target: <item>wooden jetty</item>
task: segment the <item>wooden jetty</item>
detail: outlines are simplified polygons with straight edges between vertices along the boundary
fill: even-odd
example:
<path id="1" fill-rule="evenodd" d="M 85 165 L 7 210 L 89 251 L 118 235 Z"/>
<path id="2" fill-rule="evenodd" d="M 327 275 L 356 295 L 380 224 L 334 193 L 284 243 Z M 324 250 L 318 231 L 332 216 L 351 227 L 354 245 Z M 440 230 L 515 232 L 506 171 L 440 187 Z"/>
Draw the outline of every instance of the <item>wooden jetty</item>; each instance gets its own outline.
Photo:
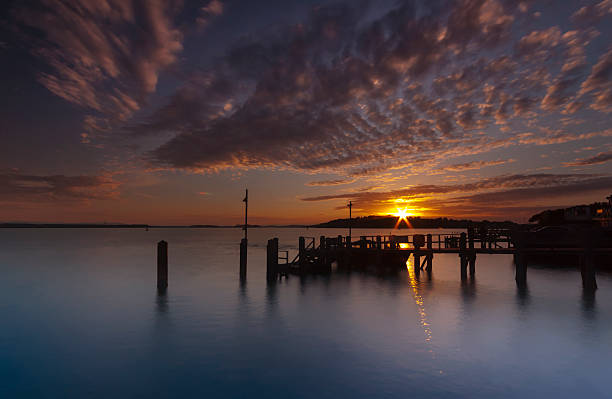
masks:
<path id="1" fill-rule="evenodd" d="M 320 235 L 319 240 L 313 237 L 299 237 L 297 255 L 290 261 L 288 251 L 279 251 L 278 237 L 268 240 L 267 251 L 267 278 L 270 282 L 289 274 L 330 273 L 334 262 L 339 269 L 370 268 L 380 271 L 385 271 L 405 269 L 407 260 L 412 256 L 415 275 L 419 275 L 422 270 L 432 271 L 434 254 L 457 254 L 459 258 L 460 273 L 461 279 L 467 279 L 468 275 L 474 276 L 476 271 L 476 259 L 478 254 L 513 254 L 516 267 L 515 279 L 519 287 L 526 285 L 528 259 L 534 255 L 574 256 L 579 262 L 584 290 L 593 291 L 597 288 L 595 273 L 594 256 L 599 254 L 612 255 L 612 248 L 594 248 L 588 244 L 589 240 L 577 247 L 533 247 L 526 245 L 524 233 L 501 229 L 475 230 L 470 228 L 465 232 L 459 233 L 361 236 L 356 241 L 350 236 L 325 237 Z"/>

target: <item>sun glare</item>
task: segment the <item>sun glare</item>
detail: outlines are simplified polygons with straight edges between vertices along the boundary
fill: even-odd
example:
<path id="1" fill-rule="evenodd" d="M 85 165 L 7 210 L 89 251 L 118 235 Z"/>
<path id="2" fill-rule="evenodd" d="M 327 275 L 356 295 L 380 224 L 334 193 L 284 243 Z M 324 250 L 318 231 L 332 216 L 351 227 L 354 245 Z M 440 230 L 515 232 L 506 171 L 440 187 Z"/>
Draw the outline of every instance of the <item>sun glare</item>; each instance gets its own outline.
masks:
<path id="1" fill-rule="evenodd" d="M 398 217 L 397 223 L 396 221 L 395 229 L 397 229 L 403 221 L 405 222 L 408 227 L 411 227 L 410 222 L 409 224 L 408 217 L 412 215 L 410 214 L 412 213 L 408 212 L 407 208 L 396 208 L 396 212 L 393 214 Z"/>

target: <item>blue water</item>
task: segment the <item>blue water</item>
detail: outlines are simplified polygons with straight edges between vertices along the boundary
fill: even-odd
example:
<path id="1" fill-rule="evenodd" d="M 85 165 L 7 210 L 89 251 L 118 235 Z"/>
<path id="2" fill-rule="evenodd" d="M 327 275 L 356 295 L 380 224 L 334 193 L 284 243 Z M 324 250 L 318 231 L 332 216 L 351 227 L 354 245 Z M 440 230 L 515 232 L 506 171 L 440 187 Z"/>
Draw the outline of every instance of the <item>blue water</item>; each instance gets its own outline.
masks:
<path id="1" fill-rule="evenodd" d="M 248 274 L 244 284 L 238 278 L 239 229 L 154 229 L 150 231 L 121 229 L 6 229 L 0 231 L 0 398 L 240 398 L 435 397 L 439 398 L 612 397 L 612 277 L 599 272 L 596 298 L 583 297 L 579 272 L 570 264 L 560 269 L 531 267 L 528 272 L 528 291 L 517 291 L 510 255 L 478 255 L 475 279 L 461 284 L 457 255 L 436 255 L 430 279 L 425 272 L 418 278 L 407 270 L 395 276 L 358 273 L 303 278 L 295 276 L 269 287 L 265 280 L 265 241 L 278 235 L 282 248 L 294 254 L 298 236 L 336 236 L 344 230 L 251 229 Z M 165 297 L 156 295 L 156 242 L 163 239 L 169 242 L 169 288 Z M 366 230 L 352 235 L 385 233 L 389 231 Z"/>

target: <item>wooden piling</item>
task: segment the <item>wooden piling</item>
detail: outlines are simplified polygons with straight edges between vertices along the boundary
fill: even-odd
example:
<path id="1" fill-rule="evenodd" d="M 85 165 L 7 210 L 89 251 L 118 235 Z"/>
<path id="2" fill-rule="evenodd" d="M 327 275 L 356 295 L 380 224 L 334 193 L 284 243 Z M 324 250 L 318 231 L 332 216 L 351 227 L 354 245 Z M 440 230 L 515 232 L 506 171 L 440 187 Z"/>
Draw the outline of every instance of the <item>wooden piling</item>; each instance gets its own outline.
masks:
<path id="1" fill-rule="evenodd" d="M 468 259 L 470 276 L 473 277 L 475 274 L 475 270 L 476 254 L 474 246 L 474 228 L 469 226 L 468 231 L 468 240 L 469 252 Z"/>
<path id="2" fill-rule="evenodd" d="M 343 246 L 343 242 L 342 244 L 343 238 L 342 240 L 342 235 L 338 235 L 337 238 L 337 248 L 342 248 Z"/>
<path id="3" fill-rule="evenodd" d="M 518 287 L 521 288 L 525 287 L 527 283 L 527 258 L 524 252 L 520 250 L 518 250 L 515 255 L 514 260 L 515 258 L 515 280 Z"/>
<path id="4" fill-rule="evenodd" d="M 305 245 L 305 238 L 303 237 L 299 237 L 298 244 L 298 257 L 299 267 L 301 271 L 305 266 L 306 262 L 306 257 L 305 252 L 306 254 Z"/>
<path id="5" fill-rule="evenodd" d="M 468 259 L 467 252 L 467 237 L 465 232 L 460 233 L 460 239 L 459 246 L 460 251 L 459 255 L 460 259 L 460 269 L 461 279 L 464 280 L 467 278 L 467 263 L 468 265 L 467 257 Z"/>
<path id="6" fill-rule="evenodd" d="M 419 276 L 421 267 L 420 256 L 420 252 L 419 248 L 415 248 L 414 252 L 413 253 L 414 259 L 414 263 L 413 267 L 415 275 Z"/>
<path id="7" fill-rule="evenodd" d="M 364 249 L 367 248 L 366 236 L 360 236 L 360 248 Z"/>
<path id="8" fill-rule="evenodd" d="M 167 242 L 162 240 L 163 241 L 158 242 L 157 251 L 157 286 L 158 290 L 163 291 L 167 290 L 168 284 L 168 246 Z"/>
<path id="9" fill-rule="evenodd" d="M 240 277 L 242 278 L 246 276 L 247 266 L 247 239 L 243 238 L 242 240 L 241 238 L 240 249 Z"/>
<path id="10" fill-rule="evenodd" d="M 278 276 L 278 238 L 274 238 L 269 240 L 268 239 L 267 248 L 267 271 L 266 273 L 267 281 L 276 281 Z"/>
<path id="11" fill-rule="evenodd" d="M 427 263 L 426 270 L 427 272 L 431 272 L 432 270 L 433 250 L 432 236 L 431 234 L 427 234 L 427 247 L 428 251 L 427 258 Z"/>
<path id="12" fill-rule="evenodd" d="M 583 290 L 588 293 L 596 292 L 597 288 L 594 262 L 593 259 L 593 250 L 592 252 L 593 243 L 592 238 L 589 234 L 584 244 L 585 249 L 580 259 L 580 268 L 582 279 Z"/>

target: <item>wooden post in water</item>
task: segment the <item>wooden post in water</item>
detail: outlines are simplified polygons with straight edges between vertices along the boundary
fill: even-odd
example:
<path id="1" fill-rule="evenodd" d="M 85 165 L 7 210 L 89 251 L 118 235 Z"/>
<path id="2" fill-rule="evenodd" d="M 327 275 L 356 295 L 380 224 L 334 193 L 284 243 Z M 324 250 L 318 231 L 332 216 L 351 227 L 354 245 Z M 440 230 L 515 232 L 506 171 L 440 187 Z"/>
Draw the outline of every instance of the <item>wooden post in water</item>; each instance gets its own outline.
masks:
<path id="1" fill-rule="evenodd" d="M 527 283 L 527 257 L 524 251 L 525 245 L 525 241 L 524 232 L 517 231 L 513 233 L 513 239 L 515 246 L 514 262 L 515 264 L 515 280 L 518 287 L 522 288 L 526 287 Z"/>
<path id="2" fill-rule="evenodd" d="M 515 280 L 518 287 L 522 288 L 526 286 L 527 282 L 527 258 L 524 252 L 520 248 L 515 255 L 515 269 L 516 267 L 515 276 Z"/>
<path id="3" fill-rule="evenodd" d="M 426 271 L 431 273 L 432 269 L 433 251 L 432 236 L 431 234 L 427 234 L 427 247 L 428 251 L 427 260 Z"/>
<path id="4" fill-rule="evenodd" d="M 271 282 L 276 281 L 278 274 L 278 238 L 275 238 L 268 240 L 267 247 L 267 268 L 266 273 L 267 281 Z"/>
<path id="5" fill-rule="evenodd" d="M 163 241 L 158 242 L 157 251 L 157 285 L 158 291 L 163 292 L 167 289 L 168 285 L 168 246 L 167 242 L 162 240 Z"/>
<path id="6" fill-rule="evenodd" d="M 469 256 L 469 267 L 470 277 L 473 277 L 475 275 L 475 271 L 476 253 L 474 247 L 474 228 L 469 226 L 468 230 L 468 234 Z"/>
<path id="7" fill-rule="evenodd" d="M 360 236 L 360 248 L 365 249 L 363 248 L 367 248 L 366 241 L 366 237 L 364 236 Z"/>
<path id="8" fill-rule="evenodd" d="M 467 239 L 466 234 L 467 233 L 463 232 L 460 235 L 460 241 L 459 243 L 460 251 L 459 255 L 460 259 L 460 267 L 461 279 L 464 280 L 467 278 L 467 249 L 466 251 L 467 243 Z"/>
<path id="9" fill-rule="evenodd" d="M 343 241 L 342 235 L 338 235 L 337 240 L 337 248 L 342 248 L 343 246 L 342 240 Z"/>
<path id="10" fill-rule="evenodd" d="M 301 236 L 299 237 L 298 250 L 298 259 L 300 271 L 305 266 L 306 262 L 305 238 Z"/>
<path id="11" fill-rule="evenodd" d="M 414 250 L 413 254 L 414 258 L 414 263 L 413 267 L 415 275 L 417 275 L 417 277 L 420 273 L 420 248 L 416 247 Z"/>
<path id="12" fill-rule="evenodd" d="M 592 251 L 593 243 L 592 238 L 589 232 L 587 239 L 584 244 L 585 249 L 583 253 L 580 258 L 580 268 L 581 272 L 583 289 L 585 292 L 592 293 L 597 290 L 597 286 L 595 272 L 595 268 L 593 260 L 593 249 Z"/>
<path id="13" fill-rule="evenodd" d="M 327 262 L 326 249 L 326 237 L 324 236 L 320 236 L 319 256 L 319 260 L 321 264 L 320 266 L 326 266 Z"/>
<path id="14" fill-rule="evenodd" d="M 382 247 L 382 243 L 381 236 L 376 236 L 376 247 L 379 251 Z"/>
<path id="15" fill-rule="evenodd" d="M 241 239 L 240 248 L 240 277 L 242 278 L 246 277 L 247 263 L 247 240 L 248 239 L 245 238 Z"/>

